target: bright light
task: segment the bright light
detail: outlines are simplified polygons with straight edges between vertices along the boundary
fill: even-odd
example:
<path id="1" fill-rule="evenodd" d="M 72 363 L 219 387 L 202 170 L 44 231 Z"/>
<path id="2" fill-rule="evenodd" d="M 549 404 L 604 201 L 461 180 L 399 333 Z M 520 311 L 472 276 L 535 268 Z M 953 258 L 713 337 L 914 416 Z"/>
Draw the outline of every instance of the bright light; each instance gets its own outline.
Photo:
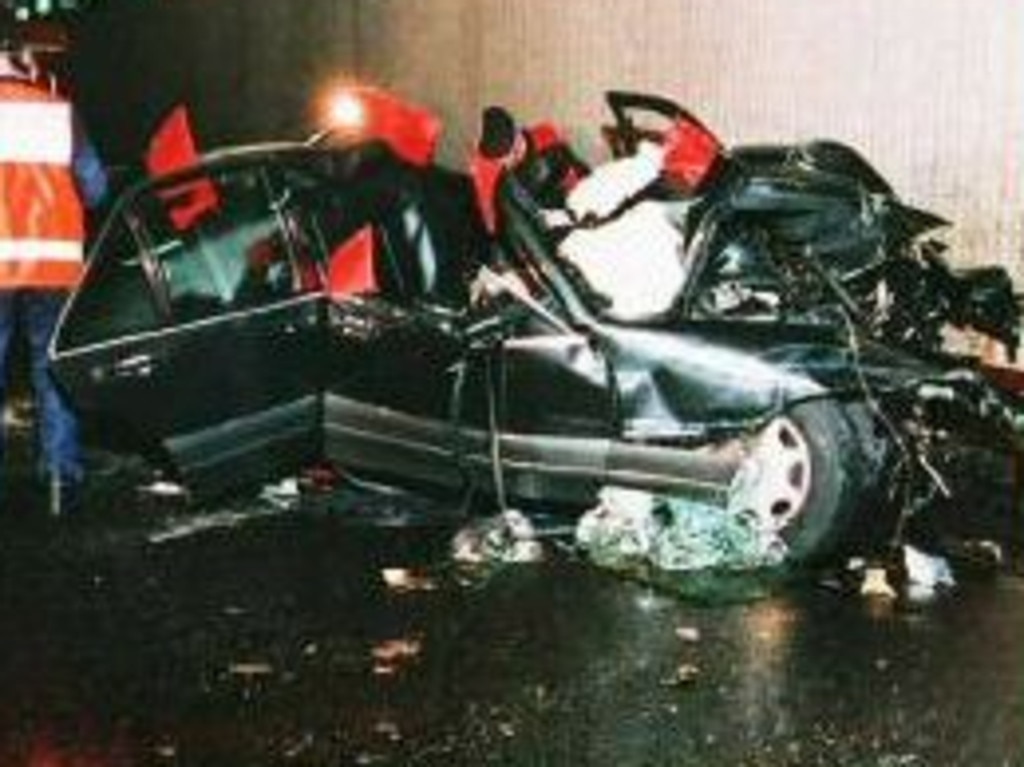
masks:
<path id="1" fill-rule="evenodd" d="M 354 93 L 343 91 L 332 98 L 329 112 L 330 118 L 335 128 L 347 131 L 357 131 L 365 126 L 366 116 L 365 108 L 361 100 Z"/>

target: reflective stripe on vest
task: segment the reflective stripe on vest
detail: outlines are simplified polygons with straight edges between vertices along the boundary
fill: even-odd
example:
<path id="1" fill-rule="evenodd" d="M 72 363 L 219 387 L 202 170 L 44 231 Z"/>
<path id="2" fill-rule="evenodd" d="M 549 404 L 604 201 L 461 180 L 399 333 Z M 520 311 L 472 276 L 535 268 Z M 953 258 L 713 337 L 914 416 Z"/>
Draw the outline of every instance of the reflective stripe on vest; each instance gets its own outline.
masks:
<path id="1" fill-rule="evenodd" d="M 84 233 L 82 208 L 72 173 L 73 133 L 72 112 L 69 104 L 44 90 L 16 81 L 0 81 L 0 288 L 65 288 L 74 286 L 81 277 Z"/>
<path id="2" fill-rule="evenodd" d="M 20 102 L 0 101 L 0 162 L 57 164 L 70 165 L 72 155 L 71 109 L 69 104 L 60 102 Z"/>

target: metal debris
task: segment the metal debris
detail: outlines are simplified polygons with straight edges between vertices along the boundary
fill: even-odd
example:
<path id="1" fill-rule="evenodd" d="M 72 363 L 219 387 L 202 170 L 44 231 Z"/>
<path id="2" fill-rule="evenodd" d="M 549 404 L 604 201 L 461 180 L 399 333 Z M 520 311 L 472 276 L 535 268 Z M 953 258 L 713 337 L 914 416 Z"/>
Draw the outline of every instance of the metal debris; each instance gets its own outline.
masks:
<path id="1" fill-rule="evenodd" d="M 459 531 L 453 539 L 451 546 L 452 557 L 457 563 L 474 565 L 487 564 L 531 563 L 544 559 L 544 551 L 533 524 L 527 516 L 521 512 L 510 509 L 501 514 L 476 520 Z"/>

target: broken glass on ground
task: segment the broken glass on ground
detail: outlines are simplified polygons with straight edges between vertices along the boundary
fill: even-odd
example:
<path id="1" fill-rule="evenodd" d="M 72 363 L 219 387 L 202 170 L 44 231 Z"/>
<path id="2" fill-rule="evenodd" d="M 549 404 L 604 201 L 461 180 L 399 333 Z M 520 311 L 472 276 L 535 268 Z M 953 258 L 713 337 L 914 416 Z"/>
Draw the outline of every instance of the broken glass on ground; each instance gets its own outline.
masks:
<path id="1" fill-rule="evenodd" d="M 581 518 L 576 533 L 578 543 L 594 563 L 615 569 L 645 565 L 664 571 L 729 570 L 750 570 L 780 566 L 785 558 L 785 543 L 764 527 L 754 515 L 735 512 L 731 509 L 677 496 L 666 496 L 624 488 L 608 487 L 601 491 L 599 505 Z"/>
<path id="2" fill-rule="evenodd" d="M 785 544 L 754 515 L 677 496 L 660 495 L 621 487 L 606 487 L 600 492 L 599 505 L 582 516 L 576 529 L 576 544 L 594 564 L 662 587 L 685 596 L 717 602 L 749 599 L 765 595 L 784 576 Z"/>

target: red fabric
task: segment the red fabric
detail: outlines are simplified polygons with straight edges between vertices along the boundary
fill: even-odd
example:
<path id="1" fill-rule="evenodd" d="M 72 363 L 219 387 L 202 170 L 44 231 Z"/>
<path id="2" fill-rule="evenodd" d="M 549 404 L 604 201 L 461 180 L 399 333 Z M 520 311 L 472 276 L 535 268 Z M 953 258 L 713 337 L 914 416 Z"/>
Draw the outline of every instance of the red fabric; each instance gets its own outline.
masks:
<path id="1" fill-rule="evenodd" d="M 523 146 L 516 146 L 507 156 L 499 158 L 489 158 L 476 153 L 469 160 L 470 175 L 473 182 L 479 209 L 488 232 L 494 234 L 496 227 L 495 194 L 498 183 L 505 168 L 514 167 L 522 158 Z M 538 153 L 566 143 L 564 135 L 555 124 L 545 122 L 526 128 L 525 132 L 533 151 Z M 565 189 L 571 189 L 579 180 L 578 174 L 571 172 L 564 181 Z"/>
<path id="2" fill-rule="evenodd" d="M 722 151 L 722 147 L 716 137 L 702 127 L 686 120 L 678 120 L 666 132 L 664 138 L 665 157 L 663 166 L 665 174 L 692 191 L 697 189 L 714 166 Z"/>
<path id="3" fill-rule="evenodd" d="M 436 116 L 424 108 L 404 101 L 382 89 L 364 86 L 347 89 L 345 94 L 357 100 L 363 109 L 363 122 L 357 129 L 359 138 L 373 138 L 383 140 L 403 159 L 415 165 L 426 166 L 433 161 L 442 131 L 441 122 Z"/>
<path id="4" fill-rule="evenodd" d="M 158 176 L 185 168 L 194 164 L 198 157 L 187 108 L 183 105 L 177 105 L 166 117 L 150 139 L 146 156 L 146 165 L 151 175 Z"/>
<path id="5" fill-rule="evenodd" d="M 375 293 L 379 289 L 375 274 L 375 249 L 372 228 L 366 225 L 336 249 L 330 256 L 328 267 L 328 294 L 332 299 L 362 293 Z"/>
<path id="6" fill-rule="evenodd" d="M 177 105 L 161 124 L 150 140 L 145 159 L 147 168 L 151 176 L 156 177 L 187 168 L 195 164 L 199 159 L 187 109 L 184 105 Z M 204 214 L 218 206 L 219 200 L 216 190 L 209 180 L 201 179 L 176 188 L 174 198 L 167 198 L 170 218 L 177 229 L 184 230 Z"/>
<path id="7" fill-rule="evenodd" d="M 544 123 L 535 124 L 526 130 L 534 150 L 537 152 L 541 152 L 554 146 L 566 143 L 565 139 L 558 127 L 551 123 Z"/>
<path id="8" fill-rule="evenodd" d="M 470 173 L 475 190 L 478 207 L 488 232 L 494 234 L 496 227 L 495 193 L 498 182 L 505 167 L 503 160 L 487 158 L 476 153 L 470 160 Z"/>
<path id="9" fill-rule="evenodd" d="M 545 122 L 534 125 L 526 130 L 535 151 L 539 153 L 560 145 L 569 146 L 566 138 L 562 131 L 554 124 Z M 581 179 L 580 174 L 574 169 L 570 169 L 562 183 L 563 191 L 568 193 Z"/>

